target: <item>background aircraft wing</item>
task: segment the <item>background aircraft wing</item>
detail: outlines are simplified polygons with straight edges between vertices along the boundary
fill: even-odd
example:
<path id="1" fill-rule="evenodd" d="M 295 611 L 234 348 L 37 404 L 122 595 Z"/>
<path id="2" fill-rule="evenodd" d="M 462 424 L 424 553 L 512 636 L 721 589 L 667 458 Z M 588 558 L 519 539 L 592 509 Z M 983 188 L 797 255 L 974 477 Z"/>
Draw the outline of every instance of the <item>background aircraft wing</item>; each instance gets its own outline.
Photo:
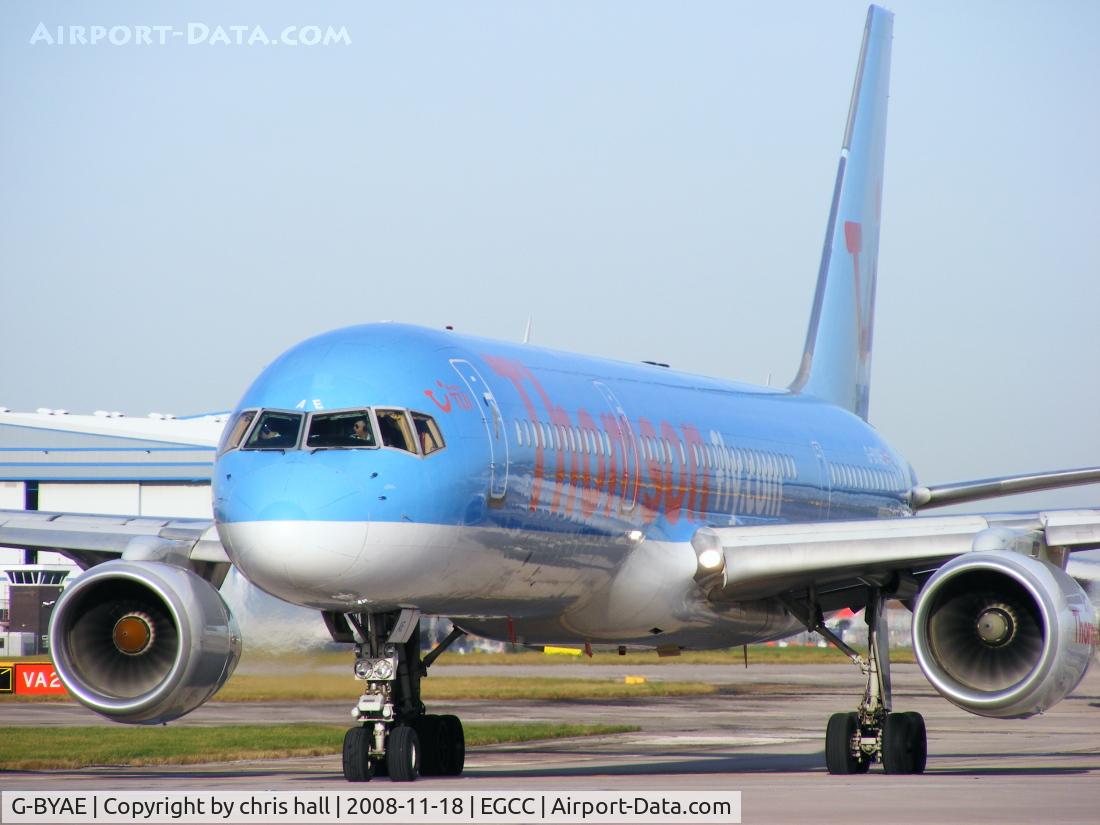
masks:
<path id="1" fill-rule="evenodd" d="M 952 505 L 1020 493 L 1026 493 L 1096 483 L 1100 483 L 1100 466 L 1076 469 L 1024 474 L 937 485 L 918 485 L 909 490 L 909 502 L 913 511 L 935 507 Z"/>
<path id="2" fill-rule="evenodd" d="M 116 558 L 138 561 L 162 561 L 188 566 L 205 579 L 219 586 L 231 563 L 221 544 L 212 519 L 178 519 L 58 513 L 36 511 L 0 510 L 0 545 L 59 553 L 71 559 L 83 569 Z"/>
<path id="3" fill-rule="evenodd" d="M 916 517 L 699 529 L 691 541 L 701 562 L 696 578 L 713 601 L 737 601 L 779 596 L 815 601 L 824 611 L 861 604 L 868 584 L 880 586 L 904 599 L 915 594 L 923 580 L 951 558 L 973 551 L 1010 550 L 1065 566 L 1070 553 L 1100 549 L 1100 509 L 1026 513 Z M 1081 555 L 1082 579 L 1100 578 L 1100 560 L 1094 561 L 1095 553 Z"/>

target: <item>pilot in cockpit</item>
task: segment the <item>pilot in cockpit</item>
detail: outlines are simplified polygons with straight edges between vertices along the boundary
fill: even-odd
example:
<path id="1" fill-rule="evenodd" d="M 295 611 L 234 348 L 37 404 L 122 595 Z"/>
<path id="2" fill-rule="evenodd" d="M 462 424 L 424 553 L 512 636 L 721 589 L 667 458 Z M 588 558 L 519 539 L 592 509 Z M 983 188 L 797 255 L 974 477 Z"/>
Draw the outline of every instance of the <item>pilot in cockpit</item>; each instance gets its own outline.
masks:
<path id="1" fill-rule="evenodd" d="M 270 441 L 281 438 L 283 434 L 278 426 L 269 420 L 265 420 L 261 426 L 258 439 L 262 442 Z"/>
<path id="2" fill-rule="evenodd" d="M 372 440 L 370 431 L 367 426 L 366 420 L 361 418 L 354 421 L 351 439 L 359 441 L 370 441 Z"/>

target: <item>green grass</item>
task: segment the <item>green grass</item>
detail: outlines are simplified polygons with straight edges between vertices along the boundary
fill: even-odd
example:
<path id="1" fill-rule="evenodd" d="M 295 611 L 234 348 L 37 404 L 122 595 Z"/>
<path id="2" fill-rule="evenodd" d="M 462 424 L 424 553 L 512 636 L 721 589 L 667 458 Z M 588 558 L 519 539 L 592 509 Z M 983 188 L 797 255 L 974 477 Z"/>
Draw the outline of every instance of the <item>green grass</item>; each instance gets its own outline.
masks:
<path id="1" fill-rule="evenodd" d="M 625 684 L 623 679 L 592 678 L 498 677 L 483 676 L 463 677 L 434 676 L 421 681 L 422 696 L 425 702 L 471 699 L 492 700 L 607 700 L 713 694 L 719 691 L 716 686 L 701 682 L 649 681 L 643 684 Z M 352 701 L 361 693 L 363 683 L 348 675 L 291 671 L 281 676 L 250 674 L 235 675 L 215 696 L 213 702 L 287 702 Z M 0 697 L 1 703 L 73 702 L 69 695 L 17 695 Z"/>
<path id="2" fill-rule="evenodd" d="M 422 694 L 425 700 L 448 700 L 469 698 L 509 700 L 514 699 L 549 700 L 590 699 L 616 699 L 640 697 L 659 697 L 712 694 L 717 692 L 717 686 L 695 682 L 678 682 L 648 681 L 642 684 L 626 684 L 620 679 L 490 677 L 439 677 L 422 681 Z"/>
<path id="3" fill-rule="evenodd" d="M 611 699 L 709 694 L 717 691 L 714 686 L 702 683 L 650 681 L 639 685 L 627 685 L 622 680 L 573 678 L 511 677 L 476 676 L 472 677 L 431 676 L 421 682 L 422 697 L 426 702 L 462 699 L 515 700 Z M 233 677 L 215 697 L 217 701 L 242 702 L 273 701 L 330 701 L 353 700 L 363 688 L 350 674 L 294 673 L 282 678 L 244 673 Z"/>
<path id="4" fill-rule="evenodd" d="M 626 666 L 692 664 L 743 665 L 744 654 L 741 647 L 720 650 L 702 651 L 683 651 L 679 656 L 661 657 L 654 651 L 632 651 L 623 656 L 613 652 L 595 652 L 591 658 L 584 655 L 550 655 L 537 651 L 521 649 L 515 652 L 458 654 L 447 651 L 437 662 L 437 666 L 458 665 L 575 665 L 580 668 L 593 665 L 622 665 Z M 318 651 L 305 654 L 283 653 L 273 654 L 258 650 L 246 650 L 239 672 L 255 669 L 267 670 L 276 667 L 299 671 L 307 669 L 301 662 L 307 661 L 318 666 L 345 666 L 349 668 L 353 660 L 349 649 L 345 651 Z M 750 666 L 757 664 L 831 664 L 848 662 L 847 657 L 832 647 L 800 646 L 750 645 L 747 650 Z M 891 652 L 891 661 L 899 663 L 915 663 L 912 648 L 893 648 Z"/>
<path id="5" fill-rule="evenodd" d="M 296 723 L 292 725 L 240 725 L 217 727 L 162 726 L 158 727 L 52 727 L 38 728 L 23 726 L 0 727 L 0 770 L 49 770 L 82 768 L 97 765 L 139 766 L 196 763 L 327 755 L 340 753 L 345 727 Z M 467 747 L 567 737 L 593 736 L 636 731 L 638 727 L 619 725 L 556 725 L 544 723 L 478 724 L 464 725 Z"/>
<path id="6" fill-rule="evenodd" d="M 514 652 L 460 654 L 447 652 L 438 661 L 438 665 L 559 665 L 572 664 L 582 667 L 588 665 L 606 665 L 743 664 L 744 653 L 741 647 L 704 651 L 684 651 L 679 656 L 661 657 L 654 651 L 632 651 L 623 656 L 613 652 L 595 652 L 591 658 L 584 655 L 552 655 L 522 648 Z M 246 646 L 238 673 L 281 671 L 296 674 L 327 666 L 343 666 L 350 670 L 353 659 L 351 649 L 274 653 Z M 831 664 L 849 660 L 833 647 L 758 645 L 749 645 L 748 650 L 750 666 L 754 664 Z M 891 649 L 891 661 L 899 663 L 916 663 L 911 647 Z M 47 655 L 30 657 L 10 657 L 1 661 L 45 662 L 50 660 Z"/>
<path id="7" fill-rule="evenodd" d="M 562 700 L 567 699 L 613 699 L 708 694 L 718 689 L 704 682 L 675 682 L 651 680 L 643 685 L 625 685 L 622 679 L 585 678 L 585 668 L 595 665 L 621 666 L 623 677 L 631 673 L 630 667 L 642 665 L 680 664 L 713 664 L 743 667 L 742 648 L 718 651 L 686 652 L 676 657 L 657 657 L 655 653 L 631 653 L 623 657 L 613 653 L 596 653 L 593 657 L 545 654 L 535 651 L 493 654 L 445 654 L 439 664 L 484 665 L 566 665 L 576 668 L 576 678 L 447 676 L 445 670 L 436 670 L 421 683 L 425 700 L 492 699 Z M 215 701 L 244 702 L 271 701 L 352 701 L 362 687 L 351 675 L 351 650 L 277 654 L 249 650 L 233 678 L 215 695 Z M 833 648 L 758 646 L 749 646 L 749 666 L 788 664 L 806 665 L 848 663 L 848 659 Z M 7 695 L 0 698 L 0 702 L 72 702 L 68 696 Z M 894 663 L 915 663 L 911 647 L 890 652 Z"/>

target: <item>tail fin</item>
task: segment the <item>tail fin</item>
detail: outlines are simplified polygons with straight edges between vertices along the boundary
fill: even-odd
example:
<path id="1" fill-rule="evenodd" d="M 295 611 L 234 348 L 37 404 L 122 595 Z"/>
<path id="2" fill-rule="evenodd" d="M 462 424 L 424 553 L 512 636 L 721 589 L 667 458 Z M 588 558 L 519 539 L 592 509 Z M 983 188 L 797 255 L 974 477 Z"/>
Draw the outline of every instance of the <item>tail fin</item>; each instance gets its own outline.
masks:
<path id="1" fill-rule="evenodd" d="M 812 394 L 844 408 L 866 420 L 868 412 L 871 353 L 882 187 L 893 14 L 873 4 L 869 9 L 830 212 L 810 322 L 799 372 L 790 386 L 791 392 Z"/>

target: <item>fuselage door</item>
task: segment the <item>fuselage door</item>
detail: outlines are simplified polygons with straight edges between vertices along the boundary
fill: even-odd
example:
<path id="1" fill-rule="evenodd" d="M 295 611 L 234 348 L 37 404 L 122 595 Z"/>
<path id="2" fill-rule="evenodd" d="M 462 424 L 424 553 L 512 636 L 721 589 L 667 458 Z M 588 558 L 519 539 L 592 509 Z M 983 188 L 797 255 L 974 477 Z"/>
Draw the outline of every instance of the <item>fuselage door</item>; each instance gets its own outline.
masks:
<path id="1" fill-rule="evenodd" d="M 490 477 L 490 498 L 499 499 L 504 497 L 507 487 L 509 456 L 504 420 L 494 394 L 477 369 L 469 362 L 463 359 L 450 359 L 450 363 L 461 378 L 478 404 L 487 434 L 490 453 L 489 469 Z"/>
<path id="2" fill-rule="evenodd" d="M 637 444 L 628 418 L 624 408 L 608 386 L 598 380 L 592 382 L 606 402 L 614 418 L 614 425 L 617 429 L 618 441 L 622 446 L 623 467 L 619 470 L 622 482 L 618 486 L 621 498 L 621 510 L 626 513 L 633 509 L 636 501 L 639 483 Z M 615 437 L 616 433 L 609 431 L 610 436 Z"/>
<path id="3" fill-rule="evenodd" d="M 821 444 L 816 441 L 812 441 L 811 446 L 819 467 L 820 479 L 819 487 L 821 498 L 819 502 L 819 511 L 821 519 L 825 520 L 829 518 L 831 510 L 831 491 L 832 483 L 829 463 Z"/>

